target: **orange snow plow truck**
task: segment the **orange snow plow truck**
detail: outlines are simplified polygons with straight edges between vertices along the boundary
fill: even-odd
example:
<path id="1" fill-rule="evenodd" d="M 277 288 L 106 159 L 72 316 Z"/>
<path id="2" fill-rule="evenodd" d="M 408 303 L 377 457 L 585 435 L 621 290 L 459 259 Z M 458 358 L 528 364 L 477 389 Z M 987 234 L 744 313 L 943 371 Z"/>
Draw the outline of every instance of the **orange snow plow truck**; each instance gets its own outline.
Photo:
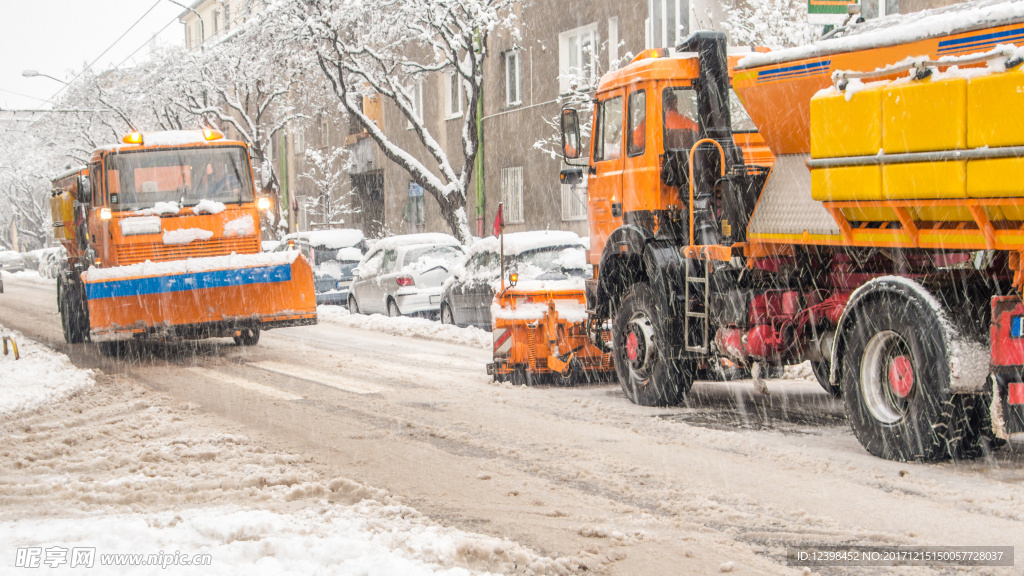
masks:
<path id="1" fill-rule="evenodd" d="M 769 368 L 809 361 L 824 391 L 843 398 L 854 435 L 871 454 L 895 460 L 973 457 L 1002 445 L 1010 434 L 1024 432 L 1024 118 L 1024 2 L 981 0 L 927 12 L 855 23 L 804 47 L 747 55 L 732 65 L 723 33 L 697 32 L 680 41 L 675 51 L 647 51 L 630 65 L 603 77 L 597 92 L 589 161 L 563 171 L 562 180 L 588 179 L 593 275 L 585 287 L 590 326 L 611 327 L 611 351 L 620 385 L 634 403 L 653 406 L 680 403 L 695 379 L 723 359 L 745 368 Z M 578 114 L 567 108 L 562 113 L 563 152 L 571 165 L 581 147 Z M 738 133 L 756 128 L 775 157 L 772 165 L 750 153 Z"/>
<path id="2" fill-rule="evenodd" d="M 264 254 L 260 252 L 259 208 L 255 188 L 248 150 L 243 143 L 225 140 L 218 130 L 128 133 L 121 144 L 95 149 L 87 166 L 72 170 L 52 180 L 51 209 L 56 237 L 65 248 L 69 257 L 58 278 L 58 303 L 65 341 L 75 344 L 90 339 L 104 342 L 146 337 L 169 338 L 233 337 L 238 345 L 255 345 L 264 329 L 317 323 L 312 268 L 298 251 Z"/>

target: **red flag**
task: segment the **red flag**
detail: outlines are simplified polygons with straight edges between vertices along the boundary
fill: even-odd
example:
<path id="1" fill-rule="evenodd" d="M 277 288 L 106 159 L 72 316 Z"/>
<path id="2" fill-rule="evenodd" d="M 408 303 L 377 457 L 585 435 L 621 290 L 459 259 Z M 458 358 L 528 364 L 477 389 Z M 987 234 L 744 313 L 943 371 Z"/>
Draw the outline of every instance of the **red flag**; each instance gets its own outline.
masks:
<path id="1" fill-rule="evenodd" d="M 503 203 L 499 203 L 495 219 L 494 221 L 493 232 L 496 237 L 501 235 L 501 232 L 504 226 L 504 222 L 502 213 L 503 211 Z"/>

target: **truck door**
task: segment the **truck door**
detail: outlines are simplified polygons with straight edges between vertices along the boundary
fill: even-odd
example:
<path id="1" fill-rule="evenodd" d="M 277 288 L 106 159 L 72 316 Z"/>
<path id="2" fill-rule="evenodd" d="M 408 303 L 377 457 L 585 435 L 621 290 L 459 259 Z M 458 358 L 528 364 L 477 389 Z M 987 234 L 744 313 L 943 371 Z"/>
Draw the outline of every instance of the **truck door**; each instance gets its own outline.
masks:
<path id="1" fill-rule="evenodd" d="M 624 147 L 623 128 L 625 97 L 625 90 L 619 89 L 602 95 L 595 111 L 595 124 L 592 137 L 592 164 L 593 172 L 588 181 L 588 206 L 591 225 L 591 246 L 603 246 L 609 234 L 621 223 L 622 207 L 622 180 L 624 165 Z M 591 255 L 591 263 L 599 263 L 600 252 Z"/>
<path id="2" fill-rule="evenodd" d="M 625 204 L 630 210 L 647 211 L 657 210 L 663 207 L 660 201 L 660 171 L 654 136 L 657 131 L 657 122 L 648 123 L 648 89 L 630 86 L 627 93 L 626 106 L 626 154 L 624 162 L 622 189 Z"/>

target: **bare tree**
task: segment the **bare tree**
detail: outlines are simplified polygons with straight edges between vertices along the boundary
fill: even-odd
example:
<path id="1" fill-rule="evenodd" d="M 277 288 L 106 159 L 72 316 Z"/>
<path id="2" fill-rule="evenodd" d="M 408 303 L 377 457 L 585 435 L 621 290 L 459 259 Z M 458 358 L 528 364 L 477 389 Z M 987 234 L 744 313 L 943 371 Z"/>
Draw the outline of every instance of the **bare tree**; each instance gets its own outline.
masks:
<path id="1" fill-rule="evenodd" d="M 488 53 L 488 38 L 495 29 L 506 28 L 516 35 L 514 7 L 518 0 L 293 0 L 297 18 L 306 18 L 308 39 L 315 47 L 320 67 L 331 89 L 348 113 L 373 139 L 387 157 L 403 169 L 438 202 L 443 217 L 455 236 L 467 243 L 471 234 L 465 209 L 468 189 L 473 183 L 473 168 L 479 149 L 477 117 L 483 82 L 483 63 Z M 467 104 L 462 126 L 460 158 L 450 158 L 424 118 L 415 85 L 437 73 L 455 73 L 461 81 Z M 372 95 L 381 98 L 407 121 L 422 150 L 407 150 L 391 138 L 362 108 L 363 97 Z"/>
<path id="2" fill-rule="evenodd" d="M 808 21 L 807 3 L 800 0 L 730 0 L 726 8 L 726 18 L 722 25 L 729 34 L 731 43 L 737 45 L 764 46 L 775 49 L 806 44 L 814 40 L 817 30 Z"/>

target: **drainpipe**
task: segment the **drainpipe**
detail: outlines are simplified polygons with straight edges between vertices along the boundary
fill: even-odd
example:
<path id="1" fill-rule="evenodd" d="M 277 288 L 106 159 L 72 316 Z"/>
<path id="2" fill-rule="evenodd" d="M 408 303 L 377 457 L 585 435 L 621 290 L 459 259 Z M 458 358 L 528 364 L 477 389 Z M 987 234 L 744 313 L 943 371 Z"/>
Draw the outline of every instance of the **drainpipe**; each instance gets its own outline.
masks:
<path id="1" fill-rule="evenodd" d="M 478 100 L 476 118 L 476 126 L 478 142 L 478 149 L 475 161 L 476 204 L 477 226 L 477 234 L 480 238 L 484 236 L 485 203 L 484 184 L 484 142 L 483 119 L 484 108 L 483 103 L 483 89 Z"/>

